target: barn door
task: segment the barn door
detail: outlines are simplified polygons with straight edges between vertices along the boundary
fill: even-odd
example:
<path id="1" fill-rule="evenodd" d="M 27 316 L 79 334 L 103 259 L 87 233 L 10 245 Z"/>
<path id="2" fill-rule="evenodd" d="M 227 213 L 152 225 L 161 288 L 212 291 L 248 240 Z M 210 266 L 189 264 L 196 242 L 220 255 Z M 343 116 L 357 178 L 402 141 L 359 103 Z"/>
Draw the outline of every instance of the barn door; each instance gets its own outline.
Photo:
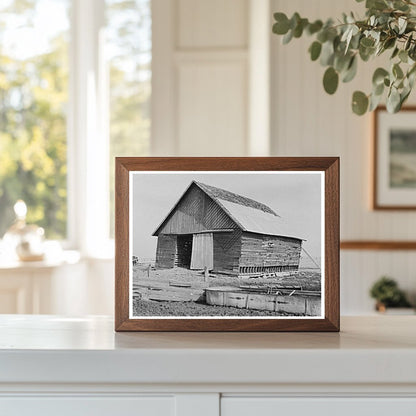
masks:
<path id="1" fill-rule="evenodd" d="M 193 237 L 192 249 L 191 264 L 190 269 L 204 269 L 206 266 L 209 271 L 213 269 L 213 233 L 202 233 L 200 234 L 194 234 Z"/>

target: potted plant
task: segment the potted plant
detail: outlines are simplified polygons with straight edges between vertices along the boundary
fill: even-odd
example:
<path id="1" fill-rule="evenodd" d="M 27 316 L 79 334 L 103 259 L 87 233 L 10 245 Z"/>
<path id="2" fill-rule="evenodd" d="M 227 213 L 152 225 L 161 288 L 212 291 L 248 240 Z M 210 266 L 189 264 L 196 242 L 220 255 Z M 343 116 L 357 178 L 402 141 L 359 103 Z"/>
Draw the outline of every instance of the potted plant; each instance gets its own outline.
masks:
<path id="1" fill-rule="evenodd" d="M 407 299 L 405 294 L 398 286 L 397 282 L 393 279 L 386 276 L 383 276 L 378 280 L 374 283 L 370 290 L 370 296 L 376 300 L 376 310 L 380 312 L 385 312 L 389 308 L 410 308 L 411 306 Z"/>
<path id="2" fill-rule="evenodd" d="M 386 109 L 392 113 L 399 111 L 413 89 L 416 76 L 416 0 L 365 0 L 365 17 L 360 19 L 352 13 L 345 14 L 337 20 L 329 19 L 325 22 L 318 20 L 312 22 L 296 13 L 290 18 L 280 11 L 274 14 L 275 22 L 272 29 L 275 34 L 283 36 L 283 43 L 287 44 L 294 38 L 298 38 L 305 34 L 312 36 L 314 40 L 309 47 L 309 53 L 312 61 L 318 61 L 326 68 L 323 78 L 323 85 L 326 92 L 331 95 L 336 92 L 339 82 L 350 82 L 356 75 L 359 61 L 366 62 L 375 57 L 385 54 L 389 54 L 389 65 L 376 68 L 372 78 L 372 90 L 369 94 L 359 91 L 354 92 L 352 98 L 352 111 L 358 115 L 362 115 L 376 108 L 386 93 Z M 361 4 L 364 0 L 355 0 Z"/>

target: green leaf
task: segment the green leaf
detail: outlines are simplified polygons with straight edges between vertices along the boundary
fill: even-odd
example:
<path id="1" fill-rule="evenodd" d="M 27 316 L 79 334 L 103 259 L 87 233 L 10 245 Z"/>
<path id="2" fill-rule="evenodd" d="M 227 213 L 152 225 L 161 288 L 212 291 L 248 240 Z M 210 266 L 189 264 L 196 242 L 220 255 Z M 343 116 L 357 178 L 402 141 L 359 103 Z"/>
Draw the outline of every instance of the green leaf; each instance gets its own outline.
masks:
<path id="1" fill-rule="evenodd" d="M 383 94 L 385 87 L 384 83 L 378 85 L 377 86 L 373 86 L 373 95 L 380 96 Z"/>
<path id="2" fill-rule="evenodd" d="M 327 66 L 332 64 L 334 60 L 334 49 L 333 42 L 331 41 L 326 41 L 322 46 L 322 48 L 320 56 L 320 62 L 322 66 Z"/>
<path id="3" fill-rule="evenodd" d="M 389 72 L 383 68 L 377 68 L 374 72 L 372 79 L 372 82 L 374 86 L 376 86 L 380 84 L 384 84 L 384 80 L 389 74 Z"/>
<path id="4" fill-rule="evenodd" d="M 389 96 L 388 94 L 386 105 L 388 112 L 392 113 L 396 113 L 400 108 L 401 97 L 399 92 L 394 86 L 391 90 Z"/>
<path id="5" fill-rule="evenodd" d="M 314 41 L 309 48 L 310 56 L 311 56 L 311 60 L 314 61 L 318 59 L 320 55 L 322 47 L 322 45 L 320 42 L 316 41 Z"/>
<path id="6" fill-rule="evenodd" d="M 336 71 L 340 72 L 340 73 L 344 71 L 349 65 L 351 59 L 351 55 L 349 53 L 348 55 L 340 54 L 339 52 L 335 54 L 334 59 L 334 63 L 333 65 Z"/>
<path id="7" fill-rule="evenodd" d="M 395 47 L 391 56 L 390 59 L 394 59 L 398 54 L 400 50 L 398 49 L 400 48 Z"/>
<path id="8" fill-rule="evenodd" d="M 354 113 L 358 115 L 362 115 L 365 114 L 368 108 L 369 104 L 369 100 L 368 98 L 363 92 L 359 91 L 355 91 L 353 94 L 352 101 L 352 109 Z"/>
<path id="9" fill-rule="evenodd" d="M 396 79 L 402 79 L 404 75 L 404 74 L 399 64 L 394 64 L 392 68 L 392 72 Z"/>
<path id="10" fill-rule="evenodd" d="M 323 25 L 323 22 L 320 20 L 316 20 L 316 21 L 310 24 L 309 25 L 306 29 L 307 33 L 310 35 L 311 35 L 318 32 L 322 29 Z"/>
<path id="11" fill-rule="evenodd" d="M 382 95 L 379 95 L 371 94 L 370 99 L 369 105 L 369 109 L 368 109 L 370 112 L 376 109 L 381 101 Z"/>
<path id="12" fill-rule="evenodd" d="M 296 39 L 297 38 L 301 37 L 303 32 L 304 28 L 306 28 L 308 24 L 308 20 L 306 19 L 299 19 L 296 26 L 293 30 L 293 35 Z"/>
<path id="13" fill-rule="evenodd" d="M 399 55 L 398 53 L 399 58 L 403 63 L 407 63 L 408 61 L 408 54 L 406 50 L 400 50 Z"/>
<path id="14" fill-rule="evenodd" d="M 375 40 L 369 37 L 363 37 L 360 42 L 360 46 L 361 45 L 366 48 L 370 48 L 374 47 L 375 43 Z"/>
<path id="15" fill-rule="evenodd" d="M 387 38 L 385 42 L 383 44 L 383 48 L 386 49 L 392 48 L 396 43 L 396 38 L 394 37 L 390 37 L 392 38 Z"/>
<path id="16" fill-rule="evenodd" d="M 333 67 L 328 67 L 324 74 L 323 81 L 323 85 L 326 92 L 331 95 L 335 93 L 337 89 L 338 86 L 339 76 L 338 74 Z"/>
<path id="17" fill-rule="evenodd" d="M 371 9 L 382 10 L 386 9 L 388 6 L 385 0 L 366 0 L 366 5 L 364 6 L 368 9 Z"/>
<path id="18" fill-rule="evenodd" d="M 344 74 L 342 80 L 345 83 L 350 82 L 355 76 L 357 72 L 357 59 L 355 55 L 351 58 L 347 71 Z"/>
<path id="19" fill-rule="evenodd" d="M 289 43 L 292 40 L 293 36 L 293 30 L 289 30 L 284 36 L 283 35 L 282 42 L 284 45 Z"/>
<path id="20" fill-rule="evenodd" d="M 276 22 L 273 26 L 273 33 L 277 34 L 282 35 L 286 34 L 289 30 L 290 29 L 289 20 L 285 14 L 283 13 L 277 12 L 279 13 L 274 13 L 274 18 Z"/>

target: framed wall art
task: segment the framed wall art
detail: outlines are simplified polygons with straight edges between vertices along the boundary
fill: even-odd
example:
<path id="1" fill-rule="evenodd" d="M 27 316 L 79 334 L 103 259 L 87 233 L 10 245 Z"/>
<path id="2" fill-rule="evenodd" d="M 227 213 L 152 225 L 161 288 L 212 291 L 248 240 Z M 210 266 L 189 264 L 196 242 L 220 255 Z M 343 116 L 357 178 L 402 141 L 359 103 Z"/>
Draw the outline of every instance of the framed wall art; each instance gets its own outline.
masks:
<path id="1" fill-rule="evenodd" d="M 380 107 L 374 113 L 374 148 L 373 203 L 373 209 L 398 210 L 411 210 L 416 209 L 416 107 L 405 107 L 399 113 L 393 114 L 388 113 L 384 107 Z"/>
<path id="2" fill-rule="evenodd" d="M 334 157 L 314 158 L 116 158 L 116 210 L 115 331 L 339 331 L 339 159 Z"/>

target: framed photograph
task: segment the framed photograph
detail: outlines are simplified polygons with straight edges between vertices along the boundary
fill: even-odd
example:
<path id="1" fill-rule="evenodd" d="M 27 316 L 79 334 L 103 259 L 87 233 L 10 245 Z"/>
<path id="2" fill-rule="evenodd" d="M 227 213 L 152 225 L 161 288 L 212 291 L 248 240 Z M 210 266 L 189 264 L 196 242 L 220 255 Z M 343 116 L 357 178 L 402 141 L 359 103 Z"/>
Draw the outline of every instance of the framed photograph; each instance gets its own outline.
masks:
<path id="1" fill-rule="evenodd" d="M 115 331 L 339 331 L 339 159 L 335 157 L 311 158 L 116 158 L 116 206 Z"/>
<path id="2" fill-rule="evenodd" d="M 374 113 L 374 146 L 373 209 L 398 210 L 411 210 L 416 209 L 416 107 L 405 107 L 399 113 L 393 114 L 388 113 L 384 107 L 380 107 Z"/>

